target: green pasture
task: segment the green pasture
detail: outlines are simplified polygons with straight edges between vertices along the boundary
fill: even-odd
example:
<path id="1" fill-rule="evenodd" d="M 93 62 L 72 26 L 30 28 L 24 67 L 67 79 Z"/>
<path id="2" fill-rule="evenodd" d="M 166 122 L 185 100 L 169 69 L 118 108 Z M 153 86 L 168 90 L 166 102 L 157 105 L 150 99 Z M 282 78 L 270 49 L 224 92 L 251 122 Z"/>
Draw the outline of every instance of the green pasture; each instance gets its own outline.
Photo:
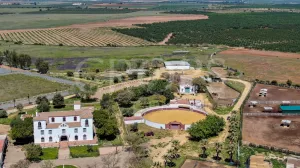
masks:
<path id="1" fill-rule="evenodd" d="M 69 88 L 68 86 L 58 83 L 49 81 L 41 78 L 28 76 L 19 74 L 16 74 L 12 75 L 8 75 L 0 76 L 0 102 L 5 101 L 21 98 L 26 98 L 29 93 L 30 97 L 41 94 L 45 93 L 54 92 L 57 90 L 65 90 Z"/>

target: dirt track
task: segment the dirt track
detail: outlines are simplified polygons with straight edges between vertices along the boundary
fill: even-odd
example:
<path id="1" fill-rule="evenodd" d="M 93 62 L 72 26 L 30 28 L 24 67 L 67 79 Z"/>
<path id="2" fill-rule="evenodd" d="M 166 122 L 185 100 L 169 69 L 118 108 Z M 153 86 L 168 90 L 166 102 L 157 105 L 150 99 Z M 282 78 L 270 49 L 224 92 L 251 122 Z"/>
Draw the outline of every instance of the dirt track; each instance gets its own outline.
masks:
<path id="1" fill-rule="evenodd" d="M 82 28 L 84 29 L 102 27 L 130 27 L 136 24 L 147 24 L 161 22 L 189 20 L 195 20 L 208 19 L 208 16 L 202 15 L 183 15 L 177 14 L 176 15 L 172 14 L 174 15 L 154 16 L 145 16 L 135 17 L 120 19 L 111 20 L 104 22 L 98 22 L 83 24 L 75 24 L 67 26 L 63 26 L 54 28 L 38 29 L 28 29 L 8 30 L 4 30 L 0 31 L 0 33 L 18 32 L 22 32 L 32 30 L 47 30 L 51 29 L 72 28 Z"/>
<path id="2" fill-rule="evenodd" d="M 273 51 L 266 51 L 256 50 L 241 48 L 233 48 L 226 50 L 219 53 L 219 54 L 228 55 L 241 55 L 258 56 L 266 56 L 273 57 L 290 58 L 300 58 L 300 54 L 296 53 L 288 53 Z"/>

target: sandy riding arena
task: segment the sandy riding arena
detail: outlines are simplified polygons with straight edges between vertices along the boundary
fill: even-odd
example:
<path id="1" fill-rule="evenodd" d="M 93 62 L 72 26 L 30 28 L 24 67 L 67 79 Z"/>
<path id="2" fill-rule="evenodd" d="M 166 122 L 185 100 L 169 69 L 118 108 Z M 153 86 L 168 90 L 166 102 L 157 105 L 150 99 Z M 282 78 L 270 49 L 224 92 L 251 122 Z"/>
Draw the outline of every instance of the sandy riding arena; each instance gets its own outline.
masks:
<path id="1" fill-rule="evenodd" d="M 158 111 L 150 112 L 144 115 L 144 118 L 150 121 L 158 123 L 167 124 L 171 122 L 176 121 L 180 122 L 183 124 L 191 124 L 200 120 L 202 120 L 206 118 L 207 117 L 203 114 L 186 110 L 156 110 Z"/>
<path id="2" fill-rule="evenodd" d="M 243 141 L 248 143 L 252 143 L 261 145 L 272 146 L 278 148 L 288 149 L 293 151 L 300 152 L 300 131 L 299 133 L 300 125 L 300 116 L 281 116 L 257 117 L 243 116 Z M 291 124 L 289 128 L 280 126 L 282 120 L 291 120 Z"/>
<path id="3" fill-rule="evenodd" d="M 220 54 L 227 55 L 241 55 L 258 56 L 276 57 L 289 58 L 300 58 L 300 54 L 294 53 L 288 53 L 273 51 L 266 51 L 256 50 L 241 48 L 233 48 L 231 49 L 230 49 L 220 52 Z"/>

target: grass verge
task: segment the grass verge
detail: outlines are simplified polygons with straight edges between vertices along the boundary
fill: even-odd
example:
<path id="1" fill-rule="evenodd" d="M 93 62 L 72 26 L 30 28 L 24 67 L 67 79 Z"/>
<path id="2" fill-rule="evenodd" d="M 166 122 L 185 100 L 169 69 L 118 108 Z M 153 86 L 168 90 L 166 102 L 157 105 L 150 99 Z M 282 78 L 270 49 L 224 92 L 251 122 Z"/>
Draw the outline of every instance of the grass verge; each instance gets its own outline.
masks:
<path id="1" fill-rule="evenodd" d="M 42 159 L 40 160 L 53 160 L 58 158 L 58 148 L 43 148 L 42 151 L 43 154 L 42 155 L 40 158 Z"/>
<path id="2" fill-rule="evenodd" d="M 99 153 L 98 146 L 91 146 L 90 150 L 88 146 L 77 146 L 75 147 L 70 147 L 70 154 L 72 158 L 76 158 L 89 157 L 96 157 L 100 155 Z"/>

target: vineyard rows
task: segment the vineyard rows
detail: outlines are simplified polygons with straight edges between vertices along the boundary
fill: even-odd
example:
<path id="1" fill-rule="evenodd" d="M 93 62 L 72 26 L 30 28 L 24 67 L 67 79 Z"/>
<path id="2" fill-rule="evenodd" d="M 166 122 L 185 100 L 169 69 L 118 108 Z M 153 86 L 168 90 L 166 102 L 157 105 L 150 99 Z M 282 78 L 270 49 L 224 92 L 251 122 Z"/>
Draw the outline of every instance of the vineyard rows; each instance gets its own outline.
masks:
<path id="1" fill-rule="evenodd" d="M 5 41 L 20 42 L 24 44 L 30 44 L 51 45 L 55 45 L 76 46 L 131 46 L 152 45 L 156 44 L 141 39 L 139 38 L 133 37 L 116 32 L 108 28 L 94 28 L 90 29 L 70 28 L 62 28 L 60 29 L 45 29 L 35 30 L 8 32 L 0 32 L 0 39 Z"/>

